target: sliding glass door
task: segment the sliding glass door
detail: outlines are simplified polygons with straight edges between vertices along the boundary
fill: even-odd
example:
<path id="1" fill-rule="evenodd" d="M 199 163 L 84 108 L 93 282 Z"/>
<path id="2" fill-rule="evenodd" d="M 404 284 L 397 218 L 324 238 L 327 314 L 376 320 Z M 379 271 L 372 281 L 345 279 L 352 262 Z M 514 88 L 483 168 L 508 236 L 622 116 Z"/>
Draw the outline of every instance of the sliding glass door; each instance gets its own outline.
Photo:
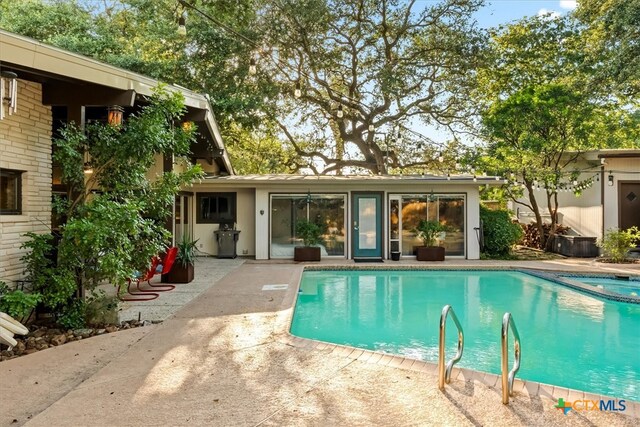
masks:
<path id="1" fill-rule="evenodd" d="M 273 194 L 271 198 L 270 233 L 270 258 L 293 258 L 294 246 L 301 246 L 302 242 L 295 232 L 296 222 L 302 219 L 311 221 L 319 225 L 322 230 L 321 243 L 321 256 L 345 256 L 345 204 L 346 196 L 341 194 Z"/>

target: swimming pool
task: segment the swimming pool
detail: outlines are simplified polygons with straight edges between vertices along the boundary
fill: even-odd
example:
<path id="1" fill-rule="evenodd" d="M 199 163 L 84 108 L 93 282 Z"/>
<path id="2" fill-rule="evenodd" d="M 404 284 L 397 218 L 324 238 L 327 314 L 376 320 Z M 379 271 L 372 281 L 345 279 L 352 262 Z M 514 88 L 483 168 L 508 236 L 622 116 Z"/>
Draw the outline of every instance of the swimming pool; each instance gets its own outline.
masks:
<path id="1" fill-rule="evenodd" d="M 623 279 L 604 277 L 574 276 L 561 276 L 564 278 L 577 281 L 594 287 L 621 295 L 637 297 L 640 296 L 640 281 L 636 280 Z"/>
<path id="2" fill-rule="evenodd" d="M 500 337 L 502 317 L 505 312 L 511 312 L 519 330 L 522 343 L 522 360 L 518 378 L 567 387 L 603 395 L 640 401 L 640 305 L 606 300 L 584 294 L 538 277 L 515 271 L 375 270 L 344 270 L 340 271 L 304 271 L 290 331 L 297 336 L 395 354 L 437 363 L 439 321 L 441 310 L 446 303 L 452 305 L 463 327 L 465 335 L 464 355 L 458 366 L 500 374 Z M 447 328 L 447 358 L 455 355 L 456 329 L 450 321 Z"/>

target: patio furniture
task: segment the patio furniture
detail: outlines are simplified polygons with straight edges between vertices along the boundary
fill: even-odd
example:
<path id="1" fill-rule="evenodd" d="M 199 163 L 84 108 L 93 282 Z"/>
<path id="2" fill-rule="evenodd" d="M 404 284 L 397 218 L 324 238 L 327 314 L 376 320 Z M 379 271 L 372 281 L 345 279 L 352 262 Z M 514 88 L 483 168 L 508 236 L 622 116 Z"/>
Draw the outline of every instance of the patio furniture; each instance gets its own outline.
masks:
<path id="1" fill-rule="evenodd" d="M 153 256 L 150 268 L 141 276 L 127 279 L 127 293 L 137 298 L 132 298 L 121 296 L 121 286 L 118 288 L 117 295 L 121 301 L 148 301 L 153 300 L 159 297 L 159 293 L 152 290 L 144 290 L 140 289 L 139 285 L 141 281 L 148 281 L 155 275 L 157 268 L 160 263 L 159 257 Z M 135 282 L 138 292 L 133 292 L 131 289 L 131 284 Z"/>
<path id="2" fill-rule="evenodd" d="M 172 247 L 168 249 L 168 250 L 164 258 L 160 264 L 156 266 L 155 273 L 158 273 L 162 275 L 168 274 L 171 270 L 176 260 L 178 249 L 177 247 Z M 153 291 L 161 292 L 170 290 L 175 289 L 175 285 L 153 285 L 150 281 L 153 275 L 146 280 L 152 289 L 153 290 L 145 290 L 141 289 L 142 292 L 155 292 Z"/>

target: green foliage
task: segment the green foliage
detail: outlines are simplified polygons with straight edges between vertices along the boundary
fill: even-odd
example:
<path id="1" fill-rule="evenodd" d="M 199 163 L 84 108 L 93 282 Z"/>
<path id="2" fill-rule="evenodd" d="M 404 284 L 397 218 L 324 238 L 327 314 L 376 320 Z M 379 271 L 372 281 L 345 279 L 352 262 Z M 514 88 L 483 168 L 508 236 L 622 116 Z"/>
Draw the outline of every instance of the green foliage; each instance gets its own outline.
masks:
<path id="1" fill-rule="evenodd" d="M 5 282 L 0 281 L 0 311 L 4 312 L 20 321 L 25 320 L 36 306 L 41 299 L 41 295 L 37 293 L 26 293 L 19 289 L 9 290 Z"/>
<path id="2" fill-rule="evenodd" d="M 509 211 L 503 209 L 497 210 L 493 210 L 481 205 L 480 208 L 480 217 L 483 225 L 484 243 L 483 252 L 487 255 L 493 257 L 503 257 L 508 256 L 512 247 L 522 238 L 523 234 L 522 228 L 511 220 L 511 215 Z"/>
<path id="3" fill-rule="evenodd" d="M 438 221 L 424 219 L 419 222 L 418 226 L 412 231 L 416 234 L 416 237 L 422 240 L 424 245 L 428 247 L 435 246 L 436 241 L 441 234 L 442 233 L 447 231 L 448 227 Z"/>
<path id="4" fill-rule="evenodd" d="M 63 268 L 59 268 L 55 267 L 53 260 L 55 252 L 52 242 L 53 236 L 46 234 L 27 233 L 24 235 L 31 239 L 24 242 L 20 248 L 29 250 L 21 259 L 25 264 L 25 268 L 27 275 L 27 280 L 31 282 L 33 291 L 41 295 L 41 301 L 44 306 L 54 311 L 67 304 L 74 294 L 77 288 L 77 283 L 73 271 Z"/>
<path id="5" fill-rule="evenodd" d="M 85 309 L 85 319 L 87 324 L 94 325 L 114 324 L 118 323 L 118 315 L 117 311 L 118 303 L 118 299 L 113 296 L 106 296 L 103 291 L 99 293 L 95 293 L 87 299 Z"/>
<path id="6" fill-rule="evenodd" d="M 585 51 L 589 54 L 588 59 L 596 68 L 596 72 L 593 87 L 601 86 L 603 90 L 613 90 L 626 96 L 633 97 L 640 93 L 640 36 L 640 0 L 579 0 L 575 16 L 588 26 L 582 37 Z"/>
<path id="7" fill-rule="evenodd" d="M 85 318 L 86 310 L 86 305 L 84 301 L 76 299 L 64 306 L 64 307 L 58 315 L 57 318 L 57 323 L 61 326 L 68 329 L 76 329 L 84 327 L 86 324 Z"/>
<path id="8" fill-rule="evenodd" d="M 235 124 L 231 124 L 221 131 L 230 155 L 234 170 L 238 175 L 255 174 L 286 173 L 291 172 L 297 156 L 294 150 L 279 140 L 274 129 L 257 129 L 253 130 L 241 127 Z"/>
<path id="9" fill-rule="evenodd" d="M 194 263 L 195 259 L 195 254 L 197 250 L 197 244 L 198 240 L 193 240 L 185 233 L 177 244 L 178 251 L 176 257 L 176 262 L 180 263 L 181 266 L 185 268 Z"/>
<path id="10" fill-rule="evenodd" d="M 610 229 L 606 231 L 604 238 L 598 241 L 598 246 L 602 248 L 604 256 L 617 263 L 623 262 L 627 259 L 627 255 L 630 250 L 636 247 L 636 245 L 640 245 L 640 229 L 634 226 L 626 230 Z"/>
<path id="11" fill-rule="evenodd" d="M 76 273 L 79 281 L 86 289 L 92 289 L 105 280 L 117 286 L 124 284 L 134 271 L 145 271 L 150 258 L 164 249 L 169 236 L 163 225 L 177 191 L 202 176 L 202 169 L 197 165 L 187 165 L 182 173 L 169 172 L 149 180 L 147 170 L 155 164 L 158 154 L 170 154 L 178 157 L 187 155 L 194 138 L 193 130 L 174 125 L 184 113 L 182 94 L 169 92 L 160 86 L 141 110 L 130 116 L 118 127 L 101 124 L 89 125 L 85 132 L 69 125 L 62 131 L 62 137 L 54 141 L 56 146 L 55 159 L 62 167 L 62 179 L 78 196 L 65 206 L 68 219 L 62 231 L 63 236 L 59 246 L 59 268 Z M 92 160 L 93 173 L 85 180 L 81 162 L 86 149 Z M 97 187 L 103 190 L 101 194 L 92 194 L 92 190 Z"/>
<path id="12" fill-rule="evenodd" d="M 308 247 L 320 244 L 322 241 L 323 228 L 319 224 L 305 219 L 301 219 L 296 222 L 295 227 L 296 237 L 302 239 L 305 247 Z"/>

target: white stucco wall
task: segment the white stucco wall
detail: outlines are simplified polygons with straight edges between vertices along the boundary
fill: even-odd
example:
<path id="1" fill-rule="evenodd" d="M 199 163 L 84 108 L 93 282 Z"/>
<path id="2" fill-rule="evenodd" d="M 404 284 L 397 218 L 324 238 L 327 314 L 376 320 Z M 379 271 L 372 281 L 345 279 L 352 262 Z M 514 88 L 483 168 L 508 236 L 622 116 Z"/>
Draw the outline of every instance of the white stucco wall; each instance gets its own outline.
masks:
<path id="1" fill-rule="evenodd" d="M 354 187 L 347 184 L 326 184 L 318 183 L 311 186 L 307 183 L 294 184 L 290 183 L 284 184 L 263 185 L 258 188 L 231 188 L 228 183 L 219 184 L 205 183 L 194 185 L 193 190 L 197 192 L 219 192 L 238 191 L 238 229 L 242 230 L 238 244 L 238 254 L 242 255 L 244 249 L 249 252 L 245 255 L 253 256 L 257 259 L 269 259 L 270 223 L 270 194 L 305 194 L 310 190 L 312 194 L 319 193 L 338 193 L 347 195 L 346 212 L 348 225 L 351 217 L 351 194 L 355 192 L 384 191 L 383 206 L 384 215 L 383 228 L 383 256 L 387 255 L 388 235 L 387 203 L 389 194 L 446 194 L 450 193 L 466 194 L 466 258 L 471 259 L 479 259 L 480 250 L 475 228 L 479 226 L 479 194 L 477 185 L 465 184 L 424 185 L 404 184 L 382 185 L 378 182 Z M 215 254 L 217 250 L 213 245 L 212 234 L 218 225 L 206 224 L 194 224 L 195 237 L 201 238 L 202 250 L 208 253 Z M 351 242 L 351 227 L 346 226 L 346 241 Z M 351 246 L 349 243 L 345 249 L 347 258 L 351 258 Z M 247 187 L 252 183 L 242 183 Z"/>
<path id="2" fill-rule="evenodd" d="M 193 204 L 191 211 L 194 213 L 193 219 L 194 223 L 193 230 L 194 238 L 199 240 L 198 245 L 198 249 L 206 254 L 213 255 L 217 255 L 218 251 L 217 242 L 215 241 L 214 232 L 219 228 L 218 224 L 198 224 L 195 215 L 196 210 L 197 196 L 198 192 L 237 192 L 237 230 L 241 230 L 237 244 L 237 254 L 240 256 L 255 256 L 255 240 L 256 240 L 254 215 L 255 209 L 254 190 L 247 188 L 240 189 L 203 187 L 196 184 L 190 190 L 194 191 Z"/>

